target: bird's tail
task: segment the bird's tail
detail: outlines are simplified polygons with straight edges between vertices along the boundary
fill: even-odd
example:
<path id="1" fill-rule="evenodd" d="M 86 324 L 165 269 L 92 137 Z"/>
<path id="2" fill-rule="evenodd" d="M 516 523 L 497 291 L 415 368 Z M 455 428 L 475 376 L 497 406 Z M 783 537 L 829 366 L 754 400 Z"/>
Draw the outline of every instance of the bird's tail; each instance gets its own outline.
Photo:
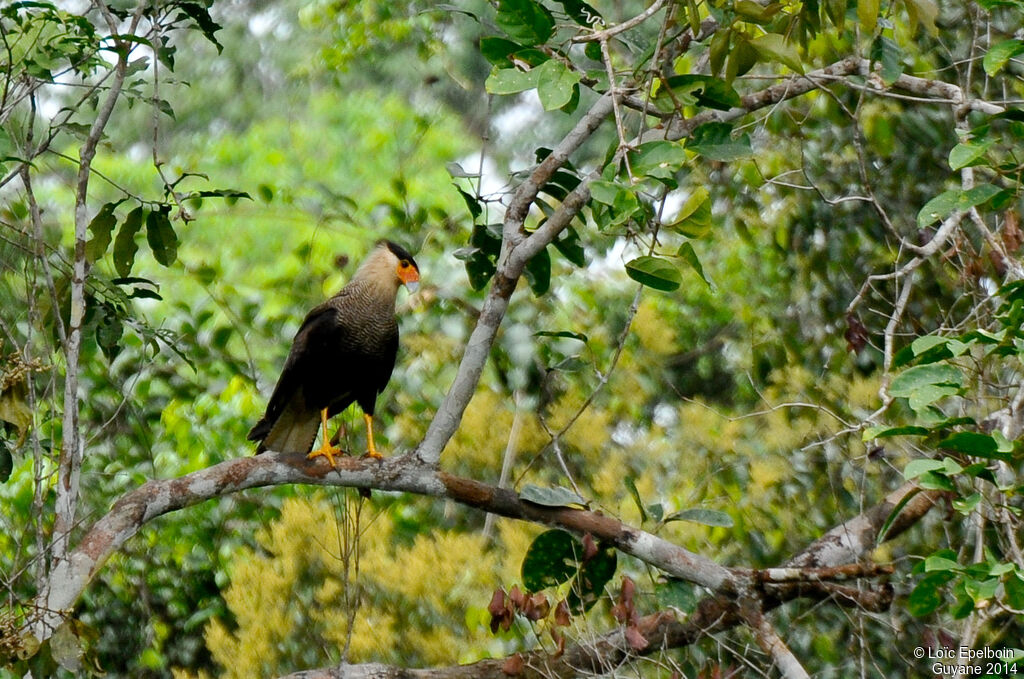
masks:
<path id="1" fill-rule="evenodd" d="M 288 406 L 272 423 L 266 416 L 258 422 L 249 433 L 248 440 L 259 441 L 257 454 L 270 450 L 279 452 L 308 454 L 312 448 L 320 423 L 318 411 Z"/>

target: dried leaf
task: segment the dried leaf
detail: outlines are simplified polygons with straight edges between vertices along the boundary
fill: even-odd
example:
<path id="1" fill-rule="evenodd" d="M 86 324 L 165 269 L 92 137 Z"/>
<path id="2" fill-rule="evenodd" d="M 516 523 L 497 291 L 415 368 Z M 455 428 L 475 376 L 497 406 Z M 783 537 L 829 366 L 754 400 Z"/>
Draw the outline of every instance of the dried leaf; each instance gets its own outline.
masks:
<path id="1" fill-rule="evenodd" d="M 506 592 L 500 587 L 495 590 L 490 603 L 487 608 L 488 612 L 493 616 L 499 615 L 506 610 Z"/>
<path id="2" fill-rule="evenodd" d="M 1007 252 L 1012 253 L 1017 252 L 1024 241 L 1024 235 L 1020 228 L 1020 217 L 1018 211 L 1010 209 L 1004 213 L 1004 225 L 1002 231 L 1002 239 Z"/>
<path id="3" fill-rule="evenodd" d="M 561 600 L 557 605 L 555 609 L 554 620 L 556 625 L 563 626 L 569 626 L 571 622 L 571 616 L 566 600 Z"/>
<path id="4" fill-rule="evenodd" d="M 583 557 L 584 562 L 591 560 L 598 552 L 598 548 L 591 534 L 588 532 L 583 535 L 582 542 L 584 548 Z"/>
<path id="5" fill-rule="evenodd" d="M 634 651 L 642 651 L 649 646 L 649 642 L 641 633 L 635 625 L 631 625 L 625 629 L 624 635 L 627 642 Z"/>
<path id="6" fill-rule="evenodd" d="M 535 621 L 546 618 L 550 610 L 550 604 L 546 596 L 542 593 L 537 593 L 526 600 L 523 609 L 523 614 L 528 620 Z"/>
<path id="7" fill-rule="evenodd" d="M 868 330 L 859 317 L 851 313 L 846 316 L 847 326 L 844 336 L 847 341 L 847 350 L 853 353 L 858 353 L 867 345 L 868 337 Z"/>
<path id="8" fill-rule="evenodd" d="M 565 636 L 556 628 L 550 628 L 549 632 L 552 639 L 556 645 L 556 650 L 552 657 L 554 660 L 559 658 L 565 653 L 566 641 Z"/>
<path id="9" fill-rule="evenodd" d="M 514 676 L 521 674 L 525 664 L 522 657 L 518 652 L 506 659 L 502 666 L 502 672 L 507 675 Z"/>
<path id="10" fill-rule="evenodd" d="M 508 596 L 509 600 L 515 608 L 521 610 L 526 602 L 526 595 L 519 589 L 518 585 L 514 585 L 509 592 Z"/>

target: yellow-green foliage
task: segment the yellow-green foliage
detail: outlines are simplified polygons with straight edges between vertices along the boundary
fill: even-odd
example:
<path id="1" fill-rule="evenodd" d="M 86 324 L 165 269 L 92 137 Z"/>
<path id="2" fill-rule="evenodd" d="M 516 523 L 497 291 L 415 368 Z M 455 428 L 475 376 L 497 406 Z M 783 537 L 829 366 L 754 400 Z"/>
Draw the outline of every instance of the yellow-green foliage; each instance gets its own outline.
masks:
<path id="1" fill-rule="evenodd" d="M 485 538 L 478 534 L 433 529 L 403 540 L 398 534 L 391 514 L 368 503 L 362 507 L 358 561 L 349 559 L 347 580 L 343 556 L 344 498 L 333 502 L 321 497 L 285 500 L 280 517 L 255 537 L 260 548 L 234 557 L 230 585 L 223 595 L 236 625 L 214 619 L 206 629 L 206 645 L 222 670 L 221 679 L 264 677 L 340 662 L 347 641 L 349 662 L 393 662 L 416 667 L 458 662 L 487 648 L 492 638 L 478 611 L 486 607 L 494 587 L 515 577 L 516 558 L 499 560 L 494 553 L 507 550 L 488 550 Z M 520 556 L 526 549 L 530 527 L 502 525 L 497 539 Z M 360 600 L 350 629 L 349 621 L 354 599 Z M 348 499 L 350 511 L 356 500 Z"/>

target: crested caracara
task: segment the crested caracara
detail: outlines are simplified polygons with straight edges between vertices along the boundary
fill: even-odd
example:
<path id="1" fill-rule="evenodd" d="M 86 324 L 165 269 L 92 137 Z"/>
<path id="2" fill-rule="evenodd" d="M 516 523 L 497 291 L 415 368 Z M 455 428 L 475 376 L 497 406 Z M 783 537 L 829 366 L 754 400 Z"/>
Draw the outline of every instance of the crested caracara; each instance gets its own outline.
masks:
<path id="1" fill-rule="evenodd" d="M 419 280 L 418 266 L 409 252 L 391 241 L 380 241 L 357 270 L 350 282 L 338 293 L 309 312 L 293 340 L 291 349 L 262 419 L 249 432 L 247 439 L 258 442 L 257 454 L 267 450 L 306 454 L 310 457 L 325 456 L 334 465 L 333 455 L 342 452 L 330 444 L 326 420 L 356 402 L 361 408 L 366 422 L 368 455 L 381 458 L 374 445 L 372 422 L 376 398 L 386 385 L 394 368 L 399 336 L 395 313 L 396 293 L 402 284 L 415 291 Z M 311 452 L 319 426 L 324 429 L 321 448 Z"/>

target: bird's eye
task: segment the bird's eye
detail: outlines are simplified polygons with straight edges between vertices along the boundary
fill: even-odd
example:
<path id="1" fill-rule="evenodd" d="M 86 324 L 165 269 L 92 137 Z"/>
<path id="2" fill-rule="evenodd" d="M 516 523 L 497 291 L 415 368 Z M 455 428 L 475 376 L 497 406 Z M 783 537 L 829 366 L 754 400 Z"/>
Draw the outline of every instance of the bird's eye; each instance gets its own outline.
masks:
<path id="1" fill-rule="evenodd" d="M 401 260 L 400 265 L 400 267 L 404 269 L 409 268 L 410 264 L 411 263 L 407 260 Z"/>

